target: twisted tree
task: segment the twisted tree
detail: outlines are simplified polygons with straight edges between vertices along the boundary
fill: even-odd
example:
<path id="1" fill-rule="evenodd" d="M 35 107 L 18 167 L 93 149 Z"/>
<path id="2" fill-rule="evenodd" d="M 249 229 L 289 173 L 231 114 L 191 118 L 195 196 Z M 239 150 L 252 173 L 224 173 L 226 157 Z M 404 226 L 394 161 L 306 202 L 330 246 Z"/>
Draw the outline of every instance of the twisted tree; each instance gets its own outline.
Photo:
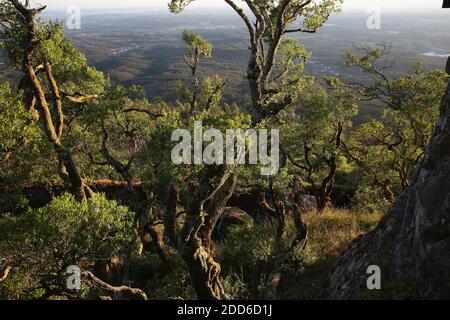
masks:
<path id="1" fill-rule="evenodd" d="M 303 47 L 297 44 L 291 39 L 286 39 L 284 36 L 295 33 L 314 33 L 323 26 L 331 14 L 340 10 L 339 5 L 342 0 L 326 0 L 322 1 L 308 0 L 282 0 L 278 1 L 268 0 L 262 1 L 248 0 L 244 1 L 246 8 L 239 5 L 233 0 L 224 0 L 242 20 L 248 30 L 249 38 L 250 59 L 248 63 L 247 74 L 253 108 L 252 113 L 255 124 L 276 115 L 295 100 L 295 89 L 301 79 L 298 68 L 307 57 Z M 188 5 L 195 0 L 172 0 L 169 6 L 172 12 L 179 13 Z M 284 47 L 290 47 L 284 59 L 280 59 L 280 51 Z"/>
<path id="2" fill-rule="evenodd" d="M 37 18 L 46 6 L 33 8 L 27 0 L 23 3 L 17 0 L 1 0 L 0 19 L 2 27 L 0 38 L 2 48 L 8 55 L 13 65 L 17 66 L 23 73 L 23 77 L 19 87 L 23 93 L 23 101 L 30 112 L 41 120 L 44 133 L 55 152 L 59 162 L 58 172 L 61 179 L 71 187 L 78 200 L 82 201 L 93 194 L 89 187 L 85 184 L 70 150 L 62 143 L 62 138 L 64 126 L 63 97 L 60 85 L 53 69 L 53 57 L 63 57 L 67 54 L 73 53 L 73 49 L 62 34 L 62 28 L 59 24 L 39 22 Z M 74 56 L 68 58 L 76 60 Z M 82 68 L 84 66 L 80 65 L 76 67 Z"/>
<path id="3" fill-rule="evenodd" d="M 185 63 L 187 64 L 191 71 L 192 77 L 192 96 L 190 100 L 191 108 L 191 113 L 195 113 L 197 106 L 197 102 L 199 91 L 199 81 L 197 73 L 200 57 L 210 57 L 212 53 L 212 45 L 198 34 L 188 30 L 184 30 L 182 36 L 183 40 L 187 46 L 187 52 L 184 58 Z"/>
<path id="4" fill-rule="evenodd" d="M 301 82 L 301 75 L 299 74 L 308 55 L 304 48 L 294 40 L 284 38 L 288 34 L 297 32 L 314 33 L 325 23 L 332 12 L 339 10 L 340 0 L 312 1 L 283 0 L 279 1 L 267 0 L 263 1 L 249 0 L 244 1 L 249 14 L 233 0 L 224 0 L 242 20 L 248 30 L 250 55 L 247 72 L 247 76 L 252 104 L 251 113 L 252 122 L 256 125 L 267 122 L 293 103 L 296 99 L 297 88 Z M 185 223 L 180 233 L 178 243 L 188 266 L 196 293 L 200 299 L 220 299 L 226 297 L 220 282 L 220 265 L 215 261 L 211 246 L 211 235 L 230 198 L 234 192 L 240 166 L 207 166 L 202 173 L 202 178 L 195 190 L 193 201 L 187 206 Z M 194 0 L 172 0 L 168 6 L 173 13 L 179 13 Z"/>

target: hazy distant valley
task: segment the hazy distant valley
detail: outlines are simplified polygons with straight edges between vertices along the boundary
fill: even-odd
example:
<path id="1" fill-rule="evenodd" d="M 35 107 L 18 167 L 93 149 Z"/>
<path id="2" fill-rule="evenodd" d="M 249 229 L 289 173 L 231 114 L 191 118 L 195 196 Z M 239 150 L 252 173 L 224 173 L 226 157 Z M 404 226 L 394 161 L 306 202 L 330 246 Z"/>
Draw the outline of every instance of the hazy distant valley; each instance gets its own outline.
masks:
<path id="1" fill-rule="evenodd" d="M 231 15 L 193 13 L 175 16 L 162 12 L 124 13 L 103 13 L 89 12 L 83 14 L 81 30 L 66 31 L 69 37 L 97 68 L 109 74 L 112 80 L 125 85 L 138 84 L 144 86 L 149 97 L 159 96 L 172 101 L 176 99 L 174 84 L 177 80 L 189 79 L 189 73 L 182 60 L 184 49 L 180 36 L 182 29 L 191 29 L 200 33 L 215 45 L 213 58 L 202 61 L 201 73 L 217 73 L 229 78 L 230 84 L 225 93 L 225 99 L 229 102 L 245 102 L 246 84 L 244 78 L 244 72 L 248 56 L 246 31 L 239 19 Z M 367 30 L 366 25 L 367 14 L 348 13 L 334 16 L 316 35 L 302 34 L 298 35 L 308 50 L 312 52 L 312 56 L 305 70 L 318 76 L 338 75 L 345 79 L 362 76 L 343 64 L 343 51 L 352 49 L 353 42 L 366 44 L 385 43 L 392 46 L 392 58 L 396 60 L 392 71 L 398 74 L 406 71 L 410 65 L 419 60 L 424 61 L 427 69 L 443 68 L 447 54 L 446 50 L 450 45 L 448 33 L 450 29 L 450 20 L 447 15 L 423 16 L 384 14 L 382 18 L 382 30 Z M 3 58 L 0 68 L 11 77 Z M 54 13 L 50 17 L 64 19 L 64 15 Z"/>

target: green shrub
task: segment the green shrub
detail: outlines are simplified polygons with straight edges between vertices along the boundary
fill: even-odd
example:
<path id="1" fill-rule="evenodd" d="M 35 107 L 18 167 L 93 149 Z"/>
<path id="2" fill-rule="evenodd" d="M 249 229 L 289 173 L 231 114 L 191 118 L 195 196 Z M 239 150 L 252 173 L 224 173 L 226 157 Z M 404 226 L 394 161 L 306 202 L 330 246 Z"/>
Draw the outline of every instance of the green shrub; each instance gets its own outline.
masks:
<path id="1" fill-rule="evenodd" d="M 364 185 L 360 186 L 355 195 L 353 200 L 354 208 L 357 211 L 365 212 L 370 213 L 383 213 L 387 212 L 389 208 L 392 204 L 386 198 L 383 192 L 380 188 L 371 186 Z"/>
<path id="2" fill-rule="evenodd" d="M 13 267 L 10 281 L 15 282 L 14 286 L 5 285 L 0 293 L 0 298 L 30 298 L 29 292 L 34 292 L 39 288 L 43 288 L 59 290 L 65 282 L 64 277 L 65 268 L 70 265 L 78 265 L 82 259 L 107 259 L 113 254 L 123 254 L 133 239 L 132 224 L 134 215 L 126 208 L 122 207 L 100 195 L 86 203 L 75 202 L 73 195 L 65 194 L 56 198 L 49 204 L 41 209 L 31 210 L 20 216 L 5 216 L 0 219 L 0 264 Z"/>
<path id="3" fill-rule="evenodd" d="M 224 276 L 222 280 L 222 284 L 225 291 L 229 299 L 234 300 L 239 300 L 246 299 L 250 298 L 250 294 L 248 291 L 248 287 L 244 280 L 244 276 L 242 270 L 240 273 L 236 272 L 232 272 Z"/>
<path id="4" fill-rule="evenodd" d="M 176 268 L 175 272 L 164 263 L 156 253 L 149 252 L 145 252 L 141 255 L 132 258 L 130 272 L 130 278 L 148 292 L 151 299 L 161 300 L 174 299 L 181 299 L 185 300 L 196 299 L 195 293 L 191 284 L 190 277 L 184 262 L 178 251 L 167 246 L 166 249 L 174 260 L 174 264 Z"/>
<path id="5" fill-rule="evenodd" d="M 275 255 L 279 252 L 279 248 L 286 248 L 288 235 L 281 243 L 276 243 L 275 238 L 277 226 L 276 222 L 265 221 L 256 224 L 252 227 L 244 226 L 237 226 L 230 229 L 230 232 L 225 239 L 224 243 L 218 246 L 218 256 L 221 260 L 222 272 L 222 278 L 227 279 L 228 287 L 232 287 L 234 282 L 237 287 L 230 290 L 232 296 L 242 294 L 245 296 L 238 296 L 242 299 L 246 298 L 253 299 L 263 298 L 264 294 L 266 279 L 272 270 L 275 260 Z"/>

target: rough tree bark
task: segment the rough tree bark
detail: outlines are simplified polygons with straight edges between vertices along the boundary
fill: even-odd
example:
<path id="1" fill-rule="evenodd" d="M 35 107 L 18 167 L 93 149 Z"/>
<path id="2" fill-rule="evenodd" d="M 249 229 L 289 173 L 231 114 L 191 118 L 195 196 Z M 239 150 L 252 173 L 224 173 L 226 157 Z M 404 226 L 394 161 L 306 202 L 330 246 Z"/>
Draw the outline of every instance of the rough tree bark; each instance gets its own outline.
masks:
<path id="1" fill-rule="evenodd" d="M 166 211 L 164 217 L 165 235 L 169 242 L 172 247 L 177 247 L 177 238 L 179 227 L 177 220 L 178 215 L 179 211 L 179 205 L 180 201 L 179 196 L 180 189 L 174 178 L 170 183 L 167 191 L 166 204 Z"/>
<path id="2" fill-rule="evenodd" d="M 220 264 L 213 259 L 211 235 L 230 198 L 234 192 L 236 185 L 238 169 L 231 170 L 227 167 L 217 168 L 219 172 L 214 180 L 219 182 L 212 186 L 209 181 L 214 175 L 201 182 L 196 194 L 195 199 L 187 210 L 186 221 L 181 233 L 180 242 L 184 259 L 188 265 L 193 285 L 199 299 L 221 299 L 226 297 L 220 282 Z M 252 113 L 253 123 L 258 124 L 276 115 L 291 103 L 292 98 L 289 93 L 280 101 L 270 101 L 274 94 L 269 92 L 269 84 L 276 84 L 269 79 L 274 67 L 275 60 L 283 35 L 293 19 L 287 18 L 287 7 L 294 2 L 290 0 L 282 0 L 275 23 L 269 16 L 267 8 L 255 5 L 252 1 L 244 1 L 256 17 L 257 23 L 252 23 L 250 19 L 238 5 L 232 0 L 224 0 L 241 17 L 249 31 L 250 39 L 250 57 L 248 65 L 247 76 L 253 107 Z M 269 34 L 269 45 L 265 51 L 264 36 Z M 192 1 L 178 1 L 181 7 L 185 6 Z M 303 6 L 307 6 L 311 2 L 307 1 Z M 172 0 L 172 4 L 178 2 Z"/>
<path id="3" fill-rule="evenodd" d="M 229 199 L 235 190 L 237 178 L 237 170 L 224 165 L 219 167 L 211 167 L 207 168 L 203 178 L 194 194 L 194 198 L 187 209 L 185 222 L 179 236 L 179 248 L 189 270 L 193 287 L 197 294 L 198 299 L 203 300 L 218 300 L 227 298 L 220 281 L 220 274 L 221 268 L 219 263 L 215 261 L 211 249 L 211 235 L 216 224 L 223 212 Z"/>
<path id="4" fill-rule="evenodd" d="M 76 197 L 80 201 L 86 200 L 86 188 L 77 166 L 73 159 L 70 150 L 64 147 L 61 140 L 63 125 L 63 116 L 61 103 L 61 99 L 57 83 L 53 76 L 50 64 L 46 63 L 44 67 L 50 85 L 54 100 L 54 108 L 57 114 L 57 127 L 55 128 L 49 106 L 42 83 L 36 74 L 42 66 L 34 67 L 34 52 L 40 41 L 35 20 L 36 16 L 46 8 L 45 6 L 35 9 L 28 8 L 28 2 L 24 5 L 20 2 L 16 0 L 9 0 L 20 16 L 20 21 L 27 30 L 27 38 L 24 47 L 23 68 L 25 83 L 31 87 L 35 100 L 30 97 L 28 91 L 24 90 L 27 95 L 24 99 L 31 111 L 36 107 L 43 125 L 44 130 L 47 138 L 53 147 L 60 163 L 60 168 L 59 172 L 64 180 L 69 182 Z"/>
<path id="5" fill-rule="evenodd" d="M 260 210 L 267 213 L 270 216 L 276 220 L 278 225 L 276 235 L 276 239 L 277 243 L 281 243 L 284 234 L 285 234 L 287 226 L 286 219 L 287 218 L 286 214 L 286 210 L 284 202 L 279 200 L 276 192 L 273 186 L 273 179 L 270 179 L 268 191 L 272 200 L 273 206 L 269 203 L 266 197 L 266 192 L 261 192 L 259 195 L 259 202 Z"/>
<path id="6" fill-rule="evenodd" d="M 278 297 L 278 290 L 283 278 L 283 274 L 282 270 L 285 263 L 291 253 L 298 247 L 302 249 L 306 248 L 308 229 L 308 227 L 303 218 L 304 207 L 302 205 L 302 196 L 304 193 L 300 184 L 300 181 L 295 177 L 293 182 L 294 202 L 294 206 L 292 211 L 294 223 L 296 228 L 296 232 L 293 241 L 292 239 L 291 245 L 288 249 L 278 254 L 271 272 L 269 275 L 266 285 L 265 299 L 270 300 L 276 300 Z M 283 210 L 284 212 L 284 205 Z"/>
<path id="7" fill-rule="evenodd" d="M 35 108 L 36 99 L 33 91 L 31 82 L 28 76 L 24 75 L 20 81 L 18 87 L 18 91 L 23 90 L 23 96 L 22 100 L 25 106 L 30 113 L 34 119 L 38 119 L 39 115 L 36 109 Z"/>
<path id="8" fill-rule="evenodd" d="M 393 208 L 374 231 L 357 239 L 343 255 L 332 275 L 329 291 L 330 297 L 336 299 L 358 299 L 368 296 L 366 283 L 368 277 L 366 273 L 368 266 L 377 265 L 382 269 L 382 290 L 390 297 L 395 297 L 395 290 L 399 289 L 406 290 L 418 298 L 450 298 L 450 292 L 450 104 L 450 81 L 441 103 L 440 116 L 422 162 L 419 166 L 410 185 L 401 195 Z M 445 71 L 450 74 L 450 57 Z"/>
<path id="9" fill-rule="evenodd" d="M 101 164 L 109 165 L 126 181 L 129 191 L 134 194 L 139 203 L 139 208 L 136 213 L 134 220 L 135 235 L 144 239 L 147 234 L 151 236 L 157 254 L 164 263 L 172 270 L 177 270 L 173 258 L 167 250 L 165 245 L 163 232 L 159 226 L 164 223 L 159 222 L 154 210 L 154 200 L 152 192 L 147 192 L 135 188 L 135 180 L 131 171 L 132 166 L 138 149 L 137 144 L 137 138 L 130 132 L 123 132 L 123 134 L 131 135 L 134 146 L 134 151 L 126 163 L 122 163 L 120 160 L 116 159 L 110 150 L 109 145 L 111 137 L 106 127 L 102 123 L 102 147 L 100 152 L 106 162 Z M 130 261 L 131 253 L 134 249 L 130 246 L 127 259 L 127 263 Z"/>
<path id="10" fill-rule="evenodd" d="M 335 136 L 331 143 L 335 143 L 335 150 L 329 158 L 325 158 L 328 168 L 328 172 L 327 176 L 323 179 L 321 184 L 319 188 L 315 192 L 317 204 L 319 212 L 324 211 L 327 207 L 327 206 L 331 201 L 331 196 L 337 171 L 337 167 L 338 153 L 342 146 L 342 135 L 344 131 L 343 123 L 339 122 L 336 131 Z"/>
<path id="11" fill-rule="evenodd" d="M 293 98 L 289 88 L 284 87 L 278 77 L 271 75 L 274 71 L 278 52 L 285 34 L 292 32 L 316 32 L 312 30 L 297 29 L 289 31 L 289 27 L 298 20 L 308 6 L 313 5 L 313 1 L 309 0 L 300 1 L 288 0 L 277 1 L 276 9 L 254 0 L 243 0 L 254 16 L 255 21 L 233 0 L 224 0 L 244 22 L 248 30 L 250 38 L 250 55 L 247 72 L 247 78 L 253 107 L 251 111 L 252 120 L 255 125 L 265 122 L 276 115 L 292 103 Z M 217 222 L 224 211 L 227 201 L 234 192 L 239 168 L 231 169 L 223 166 L 209 169 L 213 174 L 207 174 L 206 180 L 201 181 L 195 193 L 194 198 L 186 211 L 186 221 L 180 233 L 179 241 L 184 258 L 188 266 L 195 291 L 200 299 L 219 299 L 225 297 L 219 280 L 220 266 L 214 259 L 212 254 L 211 235 Z M 178 13 L 195 0 L 172 0 L 169 6 L 172 12 Z M 329 16 L 321 10 L 322 14 Z"/>
<path id="12" fill-rule="evenodd" d="M 199 85 L 199 80 L 197 76 L 197 70 L 200 57 L 200 53 L 198 48 L 195 48 L 191 62 L 187 56 L 184 56 L 184 60 L 185 62 L 189 67 L 191 71 L 192 81 L 192 95 L 190 103 L 191 104 L 191 108 L 190 113 L 192 114 L 196 112 L 197 106 L 197 100 L 199 89 L 200 83 Z"/>

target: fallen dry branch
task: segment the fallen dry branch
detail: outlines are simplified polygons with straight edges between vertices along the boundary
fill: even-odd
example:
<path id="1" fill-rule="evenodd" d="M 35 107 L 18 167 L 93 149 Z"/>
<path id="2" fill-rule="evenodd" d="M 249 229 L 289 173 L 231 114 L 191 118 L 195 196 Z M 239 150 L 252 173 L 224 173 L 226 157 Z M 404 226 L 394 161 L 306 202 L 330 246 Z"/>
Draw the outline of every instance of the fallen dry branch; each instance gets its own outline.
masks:
<path id="1" fill-rule="evenodd" d="M 11 270 L 11 267 L 7 267 L 1 274 L 0 279 L 0 283 L 6 280 Z"/>
<path id="2" fill-rule="evenodd" d="M 110 293 L 117 299 L 141 300 L 148 300 L 147 296 L 144 291 L 140 289 L 127 287 L 128 286 L 123 286 L 115 287 L 103 281 L 90 272 L 84 270 L 83 275 L 88 279 L 95 285 L 101 289 L 106 291 Z"/>

